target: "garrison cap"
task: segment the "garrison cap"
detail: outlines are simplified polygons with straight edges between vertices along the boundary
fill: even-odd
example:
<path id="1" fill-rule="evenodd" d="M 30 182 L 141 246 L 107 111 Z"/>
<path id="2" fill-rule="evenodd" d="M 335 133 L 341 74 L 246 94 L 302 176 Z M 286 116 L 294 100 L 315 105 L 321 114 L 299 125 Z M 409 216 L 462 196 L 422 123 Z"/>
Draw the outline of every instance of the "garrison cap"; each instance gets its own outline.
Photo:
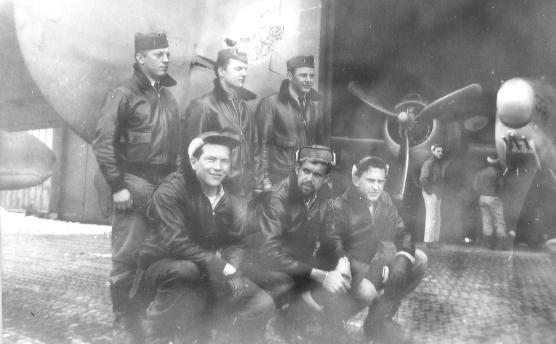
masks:
<path id="1" fill-rule="evenodd" d="M 219 144 L 227 146 L 231 149 L 239 144 L 239 140 L 231 136 L 224 133 L 220 133 L 213 131 L 208 131 L 203 133 L 202 133 L 193 139 L 189 145 L 188 150 L 188 155 L 190 159 L 193 156 L 197 150 L 203 146 L 208 143 L 215 144 Z"/>
<path id="2" fill-rule="evenodd" d="M 232 48 L 227 48 L 219 51 L 217 55 L 217 59 L 216 64 L 218 66 L 223 66 L 228 59 L 234 59 L 246 64 L 248 63 L 247 54 L 244 52 L 239 50 L 235 47 L 230 47 Z"/>
<path id="3" fill-rule="evenodd" d="M 293 57 L 286 61 L 287 70 L 289 70 L 302 67 L 307 67 L 314 68 L 314 57 L 313 55 L 309 55 L 305 56 L 303 55 L 300 55 Z"/>
<path id="4" fill-rule="evenodd" d="M 137 32 L 135 35 L 135 52 L 143 51 L 144 50 L 148 50 L 168 48 L 169 46 L 167 37 L 165 33 L 145 33 L 147 34 Z"/>

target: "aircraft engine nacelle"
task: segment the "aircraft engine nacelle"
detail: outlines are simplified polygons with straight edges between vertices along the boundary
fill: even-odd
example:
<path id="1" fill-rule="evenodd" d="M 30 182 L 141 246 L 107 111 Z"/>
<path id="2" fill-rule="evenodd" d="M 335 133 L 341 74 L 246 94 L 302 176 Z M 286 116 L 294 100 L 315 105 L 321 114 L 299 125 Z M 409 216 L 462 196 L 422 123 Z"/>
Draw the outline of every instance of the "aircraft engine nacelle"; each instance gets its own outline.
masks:
<path id="1" fill-rule="evenodd" d="M 556 169 L 556 89 L 542 80 L 530 80 L 518 78 L 507 80 L 500 88 L 497 95 L 497 110 L 496 115 L 495 138 L 497 151 L 503 165 L 511 169 L 522 168 L 526 161 L 533 159 L 538 168 L 544 167 L 548 168 L 554 173 Z"/>
<path id="2" fill-rule="evenodd" d="M 52 175 L 56 159 L 54 153 L 41 141 L 30 134 L 23 132 L 9 132 L 0 131 L 0 190 L 9 190 L 30 187 L 41 183 Z"/>
<path id="3" fill-rule="evenodd" d="M 501 193 L 508 230 L 512 230 L 528 237 L 527 241 L 534 244 L 538 243 L 537 231 L 532 226 L 517 227 L 520 216 L 525 208 L 526 198 L 529 193 L 538 171 L 542 169 L 541 175 L 552 176 L 552 182 L 556 181 L 556 89 L 542 80 L 530 80 L 519 78 L 507 80 L 500 88 L 497 95 L 497 105 L 495 131 L 495 142 L 498 155 L 502 164 L 506 169 L 504 176 L 504 187 Z M 548 208 L 540 211 L 546 215 L 552 213 L 552 208 Z M 535 211 L 539 211 L 545 202 L 534 207 Z M 540 193 L 549 192 L 546 188 Z"/>
<path id="4" fill-rule="evenodd" d="M 414 168 L 419 168 L 425 160 L 429 158 L 431 154 L 430 150 L 431 144 L 438 143 L 442 140 L 442 129 L 443 123 L 436 119 L 431 121 L 418 121 L 412 126 L 409 137 L 410 155 L 410 165 Z M 384 137 L 386 149 L 395 157 L 399 157 L 401 140 L 399 121 L 393 118 L 388 118 L 384 124 Z M 417 112 L 421 111 L 427 104 L 416 100 L 410 100 L 399 103 L 394 109 L 399 112 L 411 110 Z"/>

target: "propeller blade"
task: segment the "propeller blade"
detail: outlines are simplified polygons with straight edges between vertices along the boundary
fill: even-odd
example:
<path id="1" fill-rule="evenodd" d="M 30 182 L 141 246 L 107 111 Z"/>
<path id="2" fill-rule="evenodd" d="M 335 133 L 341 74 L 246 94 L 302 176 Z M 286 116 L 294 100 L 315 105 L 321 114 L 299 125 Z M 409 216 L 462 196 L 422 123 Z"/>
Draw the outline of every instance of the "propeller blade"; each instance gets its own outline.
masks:
<path id="1" fill-rule="evenodd" d="M 482 94 L 482 87 L 478 84 L 472 84 L 453 92 L 427 105 L 416 117 L 416 119 L 420 119 L 427 120 L 433 118 L 431 117 L 445 116 L 450 114 L 450 108 L 454 109 L 457 108 L 458 104 L 466 100 L 478 97 Z"/>
<path id="2" fill-rule="evenodd" d="M 379 111 L 389 116 L 397 118 L 398 116 L 397 114 L 379 105 L 377 100 L 362 90 L 361 87 L 354 82 L 350 82 L 348 85 L 348 91 L 361 100 L 370 106 Z"/>
<path id="3" fill-rule="evenodd" d="M 403 130 L 403 142 L 400 148 L 400 153 L 403 158 L 403 165 L 401 183 L 401 187 L 400 192 L 397 199 L 403 200 L 405 196 L 405 193 L 407 182 L 409 170 L 409 143 L 408 130 L 407 128 Z"/>

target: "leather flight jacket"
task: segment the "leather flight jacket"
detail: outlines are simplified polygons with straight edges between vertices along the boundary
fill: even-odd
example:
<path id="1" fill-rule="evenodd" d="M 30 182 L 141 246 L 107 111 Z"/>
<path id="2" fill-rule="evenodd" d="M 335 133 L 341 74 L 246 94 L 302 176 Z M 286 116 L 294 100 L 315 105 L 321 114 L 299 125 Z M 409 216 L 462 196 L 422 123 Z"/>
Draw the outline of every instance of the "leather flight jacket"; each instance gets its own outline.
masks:
<path id="1" fill-rule="evenodd" d="M 123 178 L 124 173 L 136 174 L 138 170 L 145 171 L 152 167 L 165 170 L 175 170 L 178 155 L 179 129 L 179 114 L 177 102 L 167 87 L 176 85 L 176 81 L 168 75 L 161 79 L 158 87 L 154 87 L 136 63 L 134 67 L 135 72 L 132 78 L 123 82 L 118 86 L 108 91 L 101 106 L 100 114 L 92 144 L 99 166 L 113 193 L 126 188 Z"/>
<path id="2" fill-rule="evenodd" d="M 196 176 L 189 164 L 182 164 L 180 170 L 169 175 L 166 179 L 162 181 L 153 194 L 147 210 L 147 216 L 151 224 L 151 228 L 139 253 L 139 266 L 144 269 L 157 260 L 166 258 L 191 261 L 197 264 L 203 273 L 210 278 L 219 279 L 227 262 L 218 254 L 219 250 L 233 246 L 241 246 L 243 235 L 243 221 L 246 208 L 246 200 L 229 190 L 227 183 L 223 185 L 224 193 L 213 209 L 210 201 L 203 192 Z M 186 171 L 182 173 L 183 165 L 187 165 Z M 239 266 L 239 261 L 232 264 Z"/>
<path id="3" fill-rule="evenodd" d="M 307 207 L 297 184 L 297 177 L 295 173 L 291 173 L 276 189 L 262 193 L 252 200 L 248 206 L 246 229 L 246 245 L 250 254 L 249 260 L 258 264 L 264 269 L 284 272 L 296 279 L 308 279 L 315 263 L 314 256 L 318 243 L 321 229 L 330 218 L 325 218 L 326 206 L 331 206 L 331 202 L 323 194 L 321 188 L 316 197 Z"/>
<path id="4" fill-rule="evenodd" d="M 406 228 L 402 219 L 398 213 L 396 206 L 388 193 L 383 191 L 378 200 L 372 216 L 366 199 L 355 186 L 350 185 L 347 190 L 333 201 L 333 224 L 323 228 L 322 240 L 317 255 L 328 266 L 334 266 L 340 257 L 346 256 L 350 259 L 352 274 L 355 280 L 360 279 L 367 273 L 371 261 L 377 253 L 384 249 L 383 242 L 393 242 L 397 251 L 404 251 L 413 256 L 415 255 L 415 247 L 411 233 Z"/>
<path id="5" fill-rule="evenodd" d="M 293 98 L 289 91 L 289 80 L 283 80 L 279 92 L 262 99 L 257 108 L 255 116 L 258 128 L 261 151 L 261 161 L 258 179 L 269 179 L 273 182 L 278 183 L 289 175 L 295 164 L 295 151 L 299 148 L 315 144 L 329 146 L 329 124 L 322 111 L 320 103 L 321 97 L 313 88 L 307 95 L 305 109 L 301 108 L 298 101 Z"/>

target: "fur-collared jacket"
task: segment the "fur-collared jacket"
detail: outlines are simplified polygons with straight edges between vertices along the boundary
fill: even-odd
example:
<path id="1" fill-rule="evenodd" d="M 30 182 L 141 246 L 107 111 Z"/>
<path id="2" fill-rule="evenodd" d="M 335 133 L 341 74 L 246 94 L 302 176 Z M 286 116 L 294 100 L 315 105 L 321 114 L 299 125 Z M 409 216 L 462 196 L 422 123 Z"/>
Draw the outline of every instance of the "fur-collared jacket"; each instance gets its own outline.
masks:
<path id="1" fill-rule="evenodd" d="M 139 167 L 158 166 L 170 171 L 175 169 L 179 150 L 179 114 L 177 102 L 167 87 L 176 85 L 176 81 L 168 75 L 161 79 L 159 89 L 153 87 L 148 79 L 136 63 L 133 77 L 123 82 L 118 86 L 108 91 L 101 106 L 100 114 L 92 144 L 100 168 L 113 193 L 125 188 L 124 177 L 125 172 L 133 173 L 133 169 Z"/>

